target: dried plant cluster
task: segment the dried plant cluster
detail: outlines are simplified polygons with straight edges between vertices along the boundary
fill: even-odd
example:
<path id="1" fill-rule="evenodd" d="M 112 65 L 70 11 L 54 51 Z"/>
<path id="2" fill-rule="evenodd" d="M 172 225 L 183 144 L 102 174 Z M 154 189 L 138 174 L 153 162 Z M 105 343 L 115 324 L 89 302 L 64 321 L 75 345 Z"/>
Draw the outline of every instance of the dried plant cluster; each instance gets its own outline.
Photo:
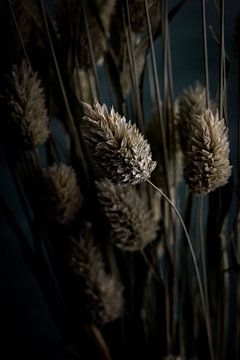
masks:
<path id="1" fill-rule="evenodd" d="M 132 184 L 134 185 L 147 180 L 150 176 L 156 164 L 151 158 L 151 150 L 149 145 L 137 128 L 135 124 L 127 123 L 125 117 L 121 117 L 114 109 L 108 110 L 105 104 L 101 106 L 97 101 L 93 106 L 83 103 L 85 117 L 82 120 L 81 128 L 89 150 L 89 154 L 92 160 L 103 169 L 104 173 L 113 183 L 123 185 Z"/>
<path id="2" fill-rule="evenodd" d="M 218 113 L 214 116 L 210 110 L 206 110 L 201 116 L 196 117 L 191 129 L 188 150 L 186 154 L 186 159 L 185 178 L 191 190 L 197 193 L 207 193 L 213 191 L 217 188 L 225 185 L 228 181 L 231 174 L 231 168 L 229 160 L 229 151 L 228 132 L 225 124 L 224 119 L 219 119 Z"/>
<path id="3" fill-rule="evenodd" d="M 46 212 L 53 218 L 58 221 L 62 224 L 68 224 L 74 219 L 82 204 L 83 200 L 79 187 L 78 187 L 76 175 L 73 168 L 62 163 L 58 165 L 56 164 L 44 170 L 43 174 L 45 186 L 44 200 L 46 208 Z"/>
<path id="4" fill-rule="evenodd" d="M 14 304 L 12 286 L 16 270 L 23 263 L 25 272 L 15 275 L 29 282 L 22 287 L 16 286 L 16 293 L 21 300 L 14 311 L 6 311 L 7 327 L 11 330 L 8 313 L 18 322 L 16 328 L 17 343 L 29 344 L 32 356 L 18 356 L 38 360 L 39 355 L 31 341 L 19 330 L 31 324 L 27 334 L 49 326 L 49 337 L 43 357 L 47 358 L 51 348 L 51 358 L 82 359 L 86 353 L 89 359 L 103 360 L 152 359 L 238 360 L 240 356 L 240 283 L 239 266 L 240 172 L 236 164 L 240 165 L 240 125 L 233 122 L 240 118 L 234 107 L 234 95 L 228 103 L 231 86 L 237 88 L 231 73 L 240 64 L 239 15 L 232 38 L 233 51 L 225 52 L 224 43 L 230 37 L 224 34 L 224 25 L 231 11 L 224 12 L 224 2 L 214 1 L 214 25 L 219 17 L 219 29 L 212 28 L 213 37 L 206 35 L 212 11 L 210 1 L 195 2 L 158 0 L 76 0 L 32 1 L 0 1 L 0 20 L 2 53 L 0 71 L 1 128 L 0 133 L 1 161 L 7 170 L 2 172 L 0 208 L 5 226 L 1 233 L 4 261 L 0 261 L 7 275 L 11 269 L 11 282 L 4 278 L 3 304 Z M 174 39 L 182 33 L 171 29 L 179 24 L 171 20 L 182 15 L 182 24 L 192 30 L 181 9 L 185 6 L 191 8 L 199 7 L 198 32 L 194 43 L 203 49 L 203 57 L 195 57 L 194 71 L 205 82 L 201 85 L 194 77 L 190 86 L 179 92 L 179 83 L 174 83 L 181 71 L 181 61 L 175 69 L 178 46 Z M 218 73 L 219 79 L 212 83 L 216 76 L 208 73 L 210 68 Z M 53 352 L 61 341 L 61 354 Z M 217 50 L 214 66 L 208 66 Z M 232 65 L 232 53 L 239 60 Z M 26 288 L 27 300 L 22 294 Z M 32 316 L 36 312 L 44 316 Z"/>
<path id="5" fill-rule="evenodd" d="M 151 242 L 156 238 L 158 227 L 157 221 L 153 218 L 153 213 L 148 208 L 146 200 L 139 195 L 135 187 L 130 186 L 126 187 L 122 187 L 119 185 L 113 185 L 110 180 L 106 179 L 96 183 L 97 186 L 99 199 L 109 223 L 111 230 L 112 241 L 120 248 L 127 251 L 141 251 Z"/>
<path id="6" fill-rule="evenodd" d="M 34 73 L 29 65 L 24 60 L 20 66 L 13 66 L 12 72 L 9 83 L 9 88 L 6 96 L 8 104 L 10 108 L 9 110 L 12 122 L 15 123 L 22 139 L 26 146 L 35 147 L 44 143 L 47 139 L 49 135 L 49 120 L 47 112 L 44 91 L 41 82 L 38 78 L 37 73 Z"/>
<path id="7" fill-rule="evenodd" d="M 122 287 L 117 279 L 113 276 L 106 273 L 103 258 L 99 246 L 95 245 L 92 231 L 89 223 L 82 232 L 78 239 L 73 240 L 73 244 L 70 259 L 70 264 L 75 274 L 81 277 L 84 281 L 84 290 L 86 298 L 86 306 L 92 321 L 101 326 L 114 320 L 121 316 L 123 308 Z"/>

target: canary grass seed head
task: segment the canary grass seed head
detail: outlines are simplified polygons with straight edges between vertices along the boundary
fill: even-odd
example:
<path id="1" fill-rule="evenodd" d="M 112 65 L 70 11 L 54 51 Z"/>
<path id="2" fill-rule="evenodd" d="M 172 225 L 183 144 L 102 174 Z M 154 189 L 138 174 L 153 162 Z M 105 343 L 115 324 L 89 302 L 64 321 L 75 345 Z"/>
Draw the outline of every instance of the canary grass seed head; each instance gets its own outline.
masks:
<path id="1" fill-rule="evenodd" d="M 122 185 L 135 184 L 145 181 L 150 177 L 152 172 L 156 165 L 151 156 L 151 150 L 149 145 L 137 128 L 136 125 L 126 121 L 125 117 L 121 117 L 114 109 L 108 110 L 105 104 L 101 105 L 97 102 L 92 106 L 83 102 L 84 114 L 81 124 L 82 132 L 91 158 L 94 163 L 101 167 L 105 176 L 110 179 L 113 183 Z"/>
<path id="2" fill-rule="evenodd" d="M 158 227 L 158 223 L 151 210 L 149 210 L 146 198 L 139 195 L 135 187 L 133 186 L 124 187 L 112 184 L 110 180 L 105 179 L 99 182 L 96 182 L 99 200 L 104 212 L 110 226 L 111 236 L 112 240 L 117 247 L 127 251 L 139 251 L 143 249 L 156 238 Z"/>
<path id="3" fill-rule="evenodd" d="M 44 143 L 47 139 L 50 133 L 49 126 L 49 120 L 46 107 L 44 91 L 41 82 L 38 78 L 37 73 L 32 72 L 31 68 L 24 60 L 20 67 L 16 66 L 13 66 L 6 97 L 9 107 L 9 111 L 11 120 L 16 126 L 16 128 L 25 145 L 29 147 L 36 147 Z"/>
<path id="4" fill-rule="evenodd" d="M 106 273 L 102 254 L 100 248 L 95 244 L 91 227 L 88 223 L 78 238 L 72 241 L 72 248 L 70 258 L 70 265 L 75 273 L 84 280 L 84 290 L 86 298 L 86 303 L 88 314 L 93 322 L 100 326 L 113 321 L 121 316 L 123 308 L 122 286 L 114 276 Z"/>
<path id="5" fill-rule="evenodd" d="M 56 164 L 44 170 L 43 172 L 45 187 L 44 202 L 46 207 L 46 211 L 50 217 L 56 219 L 59 223 L 67 225 L 74 219 L 82 204 L 83 200 L 77 181 L 76 175 L 74 169 L 70 166 L 61 163 L 58 165 Z"/>
<path id="6" fill-rule="evenodd" d="M 190 87 L 184 90 L 183 94 L 179 100 L 179 108 L 178 115 L 179 119 L 178 124 L 179 122 L 179 127 L 180 141 L 183 152 L 187 151 L 189 136 L 189 131 L 190 133 L 192 123 L 194 123 L 197 115 L 201 115 L 205 112 L 206 108 L 206 90 L 202 85 L 197 82 L 194 88 Z"/>
<path id="7" fill-rule="evenodd" d="M 197 116 L 191 127 L 191 131 L 189 135 L 189 143 L 188 150 L 186 153 L 186 164 L 184 174 L 185 179 L 191 190 L 196 193 L 208 193 L 226 184 L 231 174 L 231 168 L 229 158 L 229 152 L 228 131 L 225 124 L 224 119 L 219 120 L 218 112 L 215 116 L 209 109 L 200 116 Z"/>

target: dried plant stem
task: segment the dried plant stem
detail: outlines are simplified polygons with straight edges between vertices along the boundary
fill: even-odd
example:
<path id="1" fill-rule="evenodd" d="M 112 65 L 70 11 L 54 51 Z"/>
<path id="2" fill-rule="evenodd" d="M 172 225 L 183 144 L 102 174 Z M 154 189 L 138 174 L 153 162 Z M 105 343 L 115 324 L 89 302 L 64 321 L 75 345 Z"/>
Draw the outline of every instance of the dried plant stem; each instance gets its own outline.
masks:
<path id="1" fill-rule="evenodd" d="M 96 342 L 97 350 L 97 351 L 99 355 L 99 359 L 104 360 L 111 360 L 112 358 L 110 354 L 110 352 L 106 343 L 99 329 L 93 324 L 89 325 L 88 324 L 87 328 L 89 332 L 94 338 Z"/>
<path id="2" fill-rule="evenodd" d="M 100 84 L 98 76 L 96 63 L 94 55 L 93 47 L 89 27 L 86 11 L 86 5 L 84 0 L 81 1 L 83 11 L 84 21 L 86 32 L 89 49 L 91 58 L 91 62 L 92 62 L 94 78 L 95 78 L 96 88 L 98 100 L 101 101 L 101 98 L 100 93 L 101 95 L 100 88 Z"/>
<path id="3" fill-rule="evenodd" d="M 73 117 L 70 108 L 66 93 L 63 82 L 55 52 L 51 37 L 45 8 L 44 1 L 45 0 L 40 0 L 40 3 L 44 22 L 48 38 L 51 51 L 54 63 L 62 94 L 67 113 L 70 124 L 69 130 L 72 138 L 74 142 L 76 153 L 84 169 L 86 176 L 87 174 L 87 167 L 82 151 L 81 146 L 79 142 L 78 133 L 75 126 Z"/>
<path id="4" fill-rule="evenodd" d="M 225 70 L 224 72 L 225 62 L 225 57 L 224 38 L 224 0 L 221 0 L 220 3 L 220 65 L 219 84 L 220 87 L 219 92 L 219 118 L 221 119 L 223 118 L 223 114 L 224 108 L 223 110 L 224 102 L 224 95 L 225 97 L 224 90 L 224 76 Z"/>
<path id="5" fill-rule="evenodd" d="M 123 15 L 123 19 L 126 37 L 127 41 L 129 55 L 129 59 L 131 56 L 131 60 L 130 65 L 132 67 L 133 79 L 133 83 L 135 96 L 135 100 L 138 118 L 138 124 L 140 129 L 144 134 L 144 123 L 142 110 L 140 98 L 140 94 L 138 85 L 137 80 L 137 71 L 135 55 L 134 50 L 132 33 L 131 28 L 131 23 L 129 6 L 128 1 L 125 1 L 126 4 L 127 22 L 128 27 L 129 31 L 129 42 L 127 34 L 128 35 L 126 31 L 126 24 L 124 14 L 123 4 L 122 3 Z"/>
<path id="6" fill-rule="evenodd" d="M 170 187 L 168 171 L 167 166 L 168 160 L 167 149 L 165 133 L 161 103 L 160 90 L 157 71 L 156 58 L 155 54 L 153 38 L 150 20 L 148 8 L 148 1 L 144 0 L 145 9 L 147 21 L 149 38 L 150 42 L 150 47 L 151 59 L 153 74 L 156 99 L 158 114 L 160 126 L 161 134 L 161 138 L 163 146 L 163 164 L 164 174 L 166 181 L 166 190 L 168 195 L 170 196 Z"/>
<path id="7" fill-rule="evenodd" d="M 203 42 L 204 58 L 205 76 L 206 94 L 206 108 L 208 109 L 210 104 L 209 97 L 209 81 L 208 62 L 208 55 L 207 40 L 206 21 L 206 14 L 205 1 L 207 0 L 201 0 L 202 10 L 202 26 Z"/>
<path id="8" fill-rule="evenodd" d="M 238 263 L 240 263 L 240 58 L 239 56 L 238 65 L 238 106 L 237 129 L 237 164 L 238 186 L 238 204 L 236 220 L 236 258 Z M 240 335 L 240 273 L 238 273 L 237 278 L 237 287 L 236 296 L 237 310 L 236 335 L 235 348 L 236 358 L 237 360 L 240 356 L 240 341 L 239 343 Z"/>
<path id="9" fill-rule="evenodd" d="M 187 230 L 183 220 L 178 210 L 174 204 L 168 197 L 166 194 L 165 194 L 149 180 L 147 180 L 147 181 L 151 187 L 152 186 L 157 192 L 159 192 L 162 196 L 169 204 L 173 209 L 178 217 L 183 229 L 188 245 L 192 259 L 198 285 L 201 302 L 206 328 L 209 346 L 209 348 L 211 360 L 214 360 L 214 356 L 212 342 L 210 334 L 210 330 L 209 325 L 208 316 L 206 308 L 206 304 L 204 294 L 201 277 L 199 271 L 197 262 L 193 247 Z"/>
<path id="10" fill-rule="evenodd" d="M 20 41 L 24 55 L 26 61 L 31 68 L 31 63 L 28 56 L 26 48 L 24 44 L 24 43 L 19 26 L 18 25 L 14 10 L 12 5 L 12 1 L 10 0 L 8 0 L 9 5 L 11 14 L 13 19 L 14 24 L 16 28 L 16 31 Z"/>
<path id="11" fill-rule="evenodd" d="M 203 281 L 204 293 L 206 305 L 207 317 L 209 330 L 211 338 L 211 342 L 213 342 L 213 338 L 211 328 L 211 324 L 209 306 L 209 299 L 207 281 L 206 261 L 205 246 L 204 231 L 204 227 L 203 220 L 204 222 L 203 216 L 204 204 L 203 199 L 203 195 L 201 194 L 199 198 L 199 224 L 200 244 L 200 254 L 202 267 Z"/>

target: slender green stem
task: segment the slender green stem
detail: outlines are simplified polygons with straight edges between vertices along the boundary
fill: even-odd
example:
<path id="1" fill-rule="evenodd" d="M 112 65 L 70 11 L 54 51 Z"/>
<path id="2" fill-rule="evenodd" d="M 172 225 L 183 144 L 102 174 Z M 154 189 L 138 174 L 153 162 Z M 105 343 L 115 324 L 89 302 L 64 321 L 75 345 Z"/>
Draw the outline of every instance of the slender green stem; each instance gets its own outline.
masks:
<path id="1" fill-rule="evenodd" d="M 193 247 L 187 230 L 183 220 L 178 210 L 174 204 L 162 191 L 149 180 L 147 180 L 147 181 L 151 187 L 152 186 L 155 190 L 161 194 L 164 199 L 168 202 L 175 212 L 182 226 L 190 251 L 193 263 L 197 281 L 201 301 L 202 305 L 203 313 L 206 327 L 208 340 L 211 359 L 213 360 L 214 358 L 212 342 L 210 334 L 210 330 L 209 325 L 208 316 L 206 308 L 206 304 L 204 294 L 201 277 L 199 271 L 197 262 Z"/>

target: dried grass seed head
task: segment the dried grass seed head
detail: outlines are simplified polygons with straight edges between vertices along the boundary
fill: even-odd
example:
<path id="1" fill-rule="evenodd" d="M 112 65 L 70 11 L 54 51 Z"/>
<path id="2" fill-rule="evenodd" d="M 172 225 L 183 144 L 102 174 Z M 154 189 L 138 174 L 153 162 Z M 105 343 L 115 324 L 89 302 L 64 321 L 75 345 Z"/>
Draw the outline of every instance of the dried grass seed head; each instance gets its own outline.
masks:
<path id="1" fill-rule="evenodd" d="M 93 106 L 83 103 L 85 116 L 83 117 L 81 125 L 83 133 L 89 152 L 89 154 L 93 161 L 102 168 L 105 176 L 110 179 L 113 183 L 122 185 L 135 184 L 145 181 L 149 178 L 156 164 L 152 159 L 150 146 L 140 133 L 136 126 L 126 122 L 126 119 L 115 112 L 113 108 L 109 111 L 104 103 L 102 106 L 96 101 Z"/>
<path id="2" fill-rule="evenodd" d="M 103 258 L 99 247 L 94 243 L 94 239 L 91 227 L 87 225 L 77 240 L 74 239 L 70 259 L 70 264 L 74 272 L 84 280 L 84 288 L 88 313 L 92 321 L 98 325 L 103 325 L 113 321 L 122 315 L 123 306 L 122 287 L 116 278 L 111 275 L 107 274 L 105 270 Z"/>
<path id="3" fill-rule="evenodd" d="M 186 153 L 186 166 L 184 172 L 185 179 L 192 191 L 196 193 L 208 193 L 226 184 L 231 174 L 231 168 L 229 160 L 229 152 L 228 131 L 224 122 L 224 119 L 219 120 L 218 112 L 214 117 L 211 110 L 207 110 L 201 116 L 197 116 L 189 136 L 189 147 Z"/>
<path id="4" fill-rule="evenodd" d="M 205 112 L 206 108 L 206 92 L 205 88 L 198 83 L 197 82 L 194 88 L 190 87 L 184 90 L 183 94 L 179 100 L 179 127 L 180 141 L 183 152 L 187 151 L 189 137 L 189 133 L 191 129 L 191 125 L 195 122 L 196 115 L 200 116 Z"/>
<path id="5" fill-rule="evenodd" d="M 20 134 L 25 145 L 32 147 L 36 147 L 44 143 L 47 139 L 50 133 L 49 126 L 49 120 L 46 107 L 44 91 L 41 82 L 37 77 L 37 73 L 33 73 L 31 68 L 24 60 L 20 67 L 14 65 L 13 67 L 6 96 L 7 102 L 8 102 L 11 119 L 15 124 Z"/>
<path id="6" fill-rule="evenodd" d="M 140 196 L 135 187 L 131 186 L 127 187 L 120 187 L 122 186 L 112 184 L 108 178 L 100 182 L 96 182 L 98 192 L 98 196 L 106 217 L 109 223 L 110 227 L 112 241 L 120 248 L 127 251 L 139 251 L 143 249 L 156 238 L 158 228 L 158 224 L 151 211 L 149 210 L 146 198 Z"/>
<path id="7" fill-rule="evenodd" d="M 44 178 L 45 186 L 44 202 L 46 207 L 46 211 L 50 217 L 56 219 L 59 223 L 67 225 L 74 219 L 82 204 L 83 200 L 77 181 L 76 175 L 73 168 L 62 163 L 58 165 L 56 164 L 44 170 L 43 174 Z"/>

